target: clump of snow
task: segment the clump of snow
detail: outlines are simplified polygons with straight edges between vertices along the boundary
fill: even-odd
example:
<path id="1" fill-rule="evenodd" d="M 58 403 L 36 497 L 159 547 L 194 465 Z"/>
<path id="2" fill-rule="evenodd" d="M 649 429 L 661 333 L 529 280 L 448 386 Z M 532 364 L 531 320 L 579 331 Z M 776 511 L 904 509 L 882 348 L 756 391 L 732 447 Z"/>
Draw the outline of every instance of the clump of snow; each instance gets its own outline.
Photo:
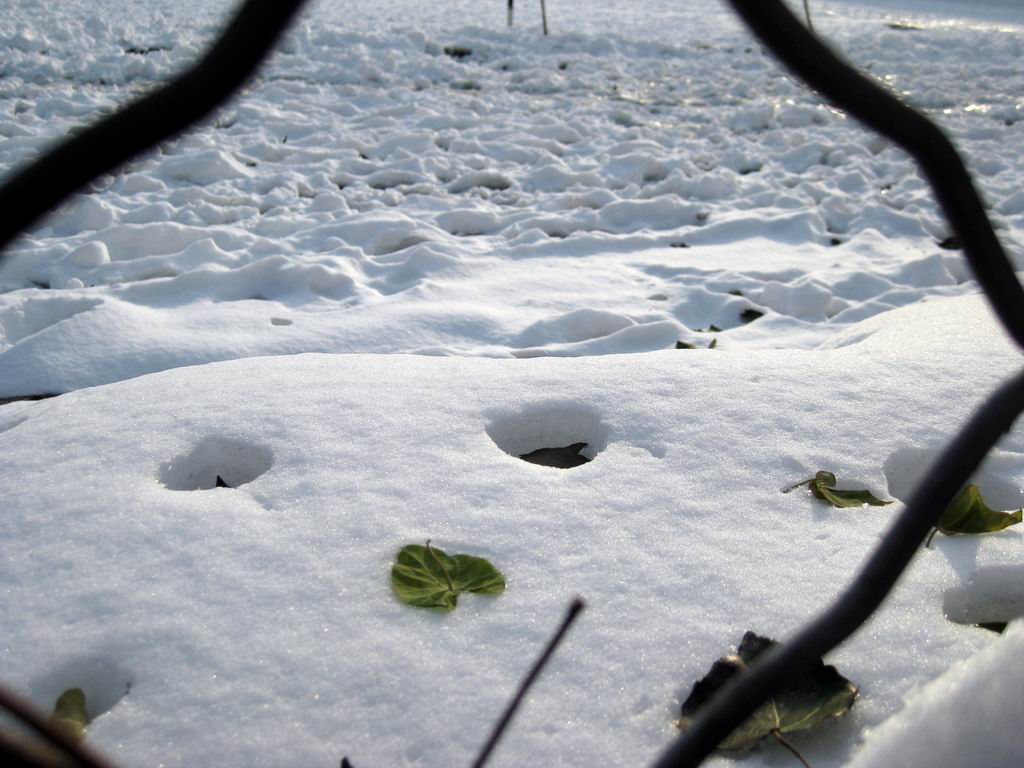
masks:
<path id="1" fill-rule="evenodd" d="M 864 748 L 850 764 L 850 768 L 884 765 L 896 768 L 913 768 L 930 765 L 957 766 L 1010 766 L 1020 761 L 1021 747 L 1019 727 L 1024 714 L 1024 706 L 1020 694 L 1024 681 L 1024 671 L 1019 662 L 1024 646 L 1024 622 L 1018 621 L 1008 628 L 1003 637 L 968 660 L 958 662 L 940 678 L 912 695 L 904 709 L 876 730 L 869 733 Z"/>

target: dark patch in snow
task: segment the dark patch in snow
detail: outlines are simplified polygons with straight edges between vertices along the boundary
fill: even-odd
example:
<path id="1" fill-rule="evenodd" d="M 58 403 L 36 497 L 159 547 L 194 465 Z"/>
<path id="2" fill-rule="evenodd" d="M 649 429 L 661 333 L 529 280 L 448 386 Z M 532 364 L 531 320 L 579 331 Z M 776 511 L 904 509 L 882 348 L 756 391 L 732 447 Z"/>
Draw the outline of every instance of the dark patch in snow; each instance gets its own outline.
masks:
<path id="1" fill-rule="evenodd" d="M 564 468 L 577 467 L 594 459 L 608 444 L 609 428 L 594 411 L 567 399 L 563 401 L 550 401 L 527 407 L 515 412 L 494 416 L 486 428 L 487 433 L 500 449 L 511 456 L 536 464 Z"/>
<path id="2" fill-rule="evenodd" d="M 236 488 L 251 482 L 269 470 L 273 464 L 273 452 L 265 446 L 242 440 L 217 436 L 210 436 L 201 440 L 188 452 L 180 455 L 161 468 L 159 480 L 167 489 L 179 491 L 206 490 L 218 487 Z"/>
<path id="3" fill-rule="evenodd" d="M 979 568 L 968 581 L 946 590 L 943 596 L 943 612 L 947 619 L 957 623 L 976 626 L 1005 623 L 1024 616 L 1024 566 L 991 566 Z"/>
<path id="4" fill-rule="evenodd" d="M 461 46 L 444 46 L 443 51 L 445 54 L 459 61 L 460 61 L 472 55 L 472 51 L 470 48 Z"/>
<path id="5" fill-rule="evenodd" d="M 522 460 L 542 466 L 564 469 L 573 468 L 589 462 L 592 460 L 580 452 L 588 447 L 586 443 L 580 442 L 568 446 L 555 448 L 543 448 L 518 456 Z"/>

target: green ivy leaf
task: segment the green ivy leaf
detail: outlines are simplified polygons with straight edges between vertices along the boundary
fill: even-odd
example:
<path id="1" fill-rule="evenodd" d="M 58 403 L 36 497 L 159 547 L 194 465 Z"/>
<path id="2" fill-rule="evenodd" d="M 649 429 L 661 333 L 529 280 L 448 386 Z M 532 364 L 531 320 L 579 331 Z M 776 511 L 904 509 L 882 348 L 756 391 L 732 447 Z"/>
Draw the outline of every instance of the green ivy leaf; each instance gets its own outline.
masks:
<path id="1" fill-rule="evenodd" d="M 827 719 L 844 715 L 853 705 L 858 689 L 832 666 L 826 666 L 820 659 L 814 668 L 806 674 L 793 679 L 780 694 L 766 702 L 717 746 L 723 750 L 745 750 L 754 746 L 770 734 L 779 738 L 784 734 L 808 729 Z M 746 632 L 735 654 L 717 660 L 707 675 L 696 683 L 681 708 L 681 718 L 676 722 L 680 728 L 686 729 L 696 715 L 718 690 L 734 676 L 745 672 L 753 659 L 776 644 L 774 640 Z"/>
<path id="2" fill-rule="evenodd" d="M 86 705 L 86 698 L 84 692 L 78 688 L 74 688 L 65 691 L 57 700 L 49 721 L 74 740 L 79 741 L 85 736 L 86 727 L 91 720 Z"/>
<path id="3" fill-rule="evenodd" d="M 837 478 L 833 473 L 826 471 L 818 471 L 814 478 L 797 483 L 783 492 L 788 492 L 800 486 L 807 485 L 816 498 L 826 501 L 832 506 L 841 508 L 858 507 L 865 505 L 880 506 L 891 504 L 893 502 L 880 500 L 867 490 L 836 490 Z"/>
<path id="4" fill-rule="evenodd" d="M 958 495 L 944 513 L 938 525 L 938 530 L 947 535 L 962 534 L 974 534 L 998 531 L 1022 522 L 1022 509 L 1011 513 L 992 510 L 984 501 L 979 488 L 973 484 L 968 484 Z"/>
<path id="5" fill-rule="evenodd" d="M 450 556 L 443 551 L 431 546 L 429 539 L 425 545 L 407 545 L 399 551 L 391 572 L 391 583 L 400 600 L 411 606 L 434 608 L 450 611 L 456 607 L 458 595 L 463 592 L 494 595 L 505 591 L 506 583 L 504 576 L 486 559 L 463 554 Z"/>

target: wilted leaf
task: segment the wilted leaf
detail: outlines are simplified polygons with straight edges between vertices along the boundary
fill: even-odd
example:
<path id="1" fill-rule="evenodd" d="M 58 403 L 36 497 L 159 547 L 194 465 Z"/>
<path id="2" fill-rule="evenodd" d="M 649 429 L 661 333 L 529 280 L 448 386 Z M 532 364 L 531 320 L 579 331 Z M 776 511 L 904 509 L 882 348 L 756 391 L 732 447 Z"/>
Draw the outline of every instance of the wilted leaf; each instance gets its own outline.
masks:
<path id="1" fill-rule="evenodd" d="M 890 504 L 893 502 L 880 500 L 867 490 L 836 489 L 837 479 L 833 473 L 826 471 L 818 471 L 814 478 L 800 482 L 783 492 L 788 492 L 800 486 L 807 485 L 816 498 L 826 501 L 834 507 L 859 507 L 864 505 L 881 506 Z"/>
<path id="2" fill-rule="evenodd" d="M 960 534 L 972 534 L 994 532 L 1022 522 L 1022 510 L 1011 512 L 995 511 L 988 507 L 984 501 L 979 488 L 973 484 L 968 484 L 958 495 L 944 513 L 938 525 L 938 530 L 947 535 Z"/>
<path id="3" fill-rule="evenodd" d="M 743 750 L 751 748 L 770 735 L 779 735 L 811 728 L 824 720 L 845 714 L 853 705 L 858 689 L 832 666 L 826 666 L 820 659 L 810 672 L 791 681 L 779 695 L 763 704 L 748 719 L 719 744 L 719 750 Z M 752 660 L 776 644 L 773 640 L 748 632 L 743 637 L 736 654 L 727 656 L 715 662 L 708 674 L 696 683 L 681 708 L 681 717 L 676 725 L 685 730 L 700 710 L 732 676 L 743 673 Z"/>
<path id="4" fill-rule="evenodd" d="M 589 444 L 581 442 L 567 446 L 555 448 L 543 448 L 518 456 L 522 460 L 539 465 L 564 469 L 580 466 L 592 460 L 580 453 Z"/>
<path id="5" fill-rule="evenodd" d="M 53 712 L 50 718 L 50 722 L 75 741 L 81 740 L 85 735 L 87 726 L 91 719 L 87 710 L 85 693 L 80 689 L 74 688 L 66 691 L 58 698 Z"/>
<path id="6" fill-rule="evenodd" d="M 465 47 L 455 45 L 457 46 L 444 46 L 443 51 L 445 54 L 455 59 L 460 61 L 465 58 L 469 57 L 472 53 L 472 49 Z"/>
<path id="7" fill-rule="evenodd" d="M 505 590 L 506 582 L 504 577 L 487 559 L 461 554 L 450 556 L 443 551 L 430 546 L 429 539 L 425 545 L 407 545 L 399 551 L 391 573 L 391 583 L 398 597 L 407 605 L 452 610 L 456 607 L 458 595 L 463 592 L 482 594 L 498 594 Z"/>

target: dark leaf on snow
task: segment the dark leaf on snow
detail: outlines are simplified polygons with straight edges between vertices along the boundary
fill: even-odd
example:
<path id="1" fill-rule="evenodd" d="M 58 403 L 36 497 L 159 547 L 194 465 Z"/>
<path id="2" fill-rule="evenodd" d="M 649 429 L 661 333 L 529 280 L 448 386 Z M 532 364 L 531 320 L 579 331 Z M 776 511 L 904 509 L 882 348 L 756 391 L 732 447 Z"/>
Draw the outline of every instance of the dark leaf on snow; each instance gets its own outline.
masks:
<path id="1" fill-rule="evenodd" d="M 853 705 L 858 689 L 834 668 L 818 660 L 816 666 L 804 675 L 793 679 L 779 695 L 765 703 L 718 746 L 724 750 L 743 750 L 751 748 L 770 735 L 779 735 L 811 728 L 827 719 L 845 714 Z M 682 706 L 679 727 L 685 730 L 699 712 L 721 687 L 736 675 L 746 671 L 751 661 L 776 644 L 773 640 L 748 632 L 743 637 L 736 653 L 722 658 L 715 662 L 707 675 L 696 683 Z"/>
<path id="2" fill-rule="evenodd" d="M 564 447 L 554 448 L 543 448 L 518 456 L 522 460 L 539 465 L 564 469 L 577 467 L 589 462 L 591 459 L 579 453 L 589 444 L 581 442 Z"/>
<path id="3" fill-rule="evenodd" d="M 994 532 L 1022 522 L 1023 511 L 1008 512 L 991 510 L 985 502 L 977 485 L 968 484 L 958 495 L 946 510 L 939 522 L 938 530 L 947 535 L 960 534 L 972 534 Z"/>

